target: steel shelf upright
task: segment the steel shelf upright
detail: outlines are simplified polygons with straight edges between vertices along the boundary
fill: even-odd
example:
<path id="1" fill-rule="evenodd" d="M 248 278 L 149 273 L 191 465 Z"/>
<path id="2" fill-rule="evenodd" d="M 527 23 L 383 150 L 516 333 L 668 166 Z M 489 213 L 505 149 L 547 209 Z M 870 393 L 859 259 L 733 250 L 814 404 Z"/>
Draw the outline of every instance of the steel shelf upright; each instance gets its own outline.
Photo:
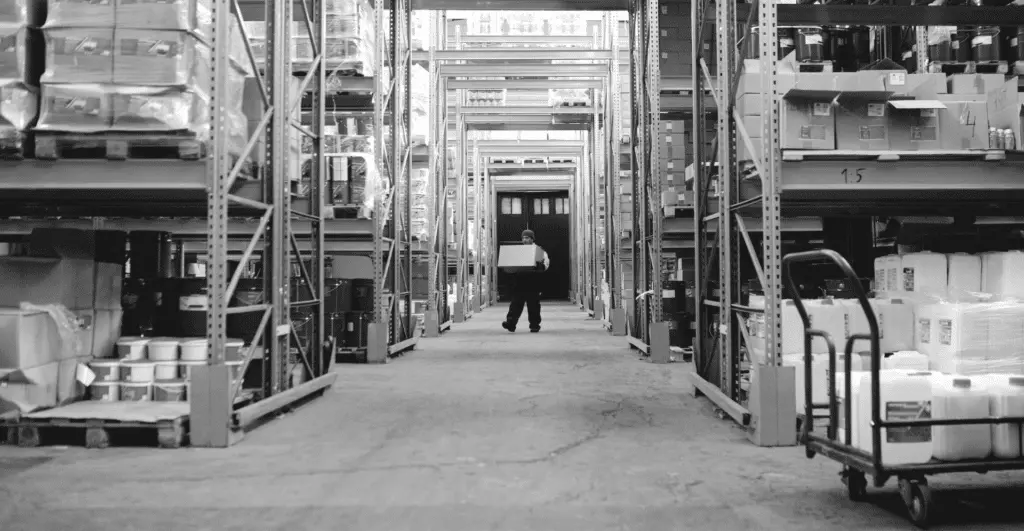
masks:
<path id="1" fill-rule="evenodd" d="M 669 363 L 670 348 L 667 323 L 662 321 L 662 279 L 661 275 L 662 219 L 660 204 L 663 180 L 657 173 L 660 158 L 657 137 L 660 126 L 660 96 L 658 2 L 654 0 L 634 0 L 631 5 L 630 40 L 632 55 L 631 72 L 633 109 L 631 113 L 633 146 L 632 178 L 633 194 L 633 270 L 634 298 L 629 340 L 631 345 L 648 354 L 653 362 Z"/>
<path id="2" fill-rule="evenodd" d="M 429 204 L 428 217 L 430 221 L 429 270 L 427 312 L 424 322 L 426 337 L 436 337 L 441 331 L 450 327 L 452 316 L 447 298 L 448 282 L 448 250 L 447 231 L 450 209 L 448 179 L 448 135 L 449 129 L 448 112 L 448 78 L 441 75 L 440 63 L 437 59 L 437 52 L 445 47 L 445 12 L 434 11 L 430 14 L 432 31 L 428 66 L 431 80 L 430 95 L 430 108 L 434 134 L 431 136 L 429 193 L 432 200 Z"/>
<path id="3" fill-rule="evenodd" d="M 411 119 L 411 5 L 409 0 L 376 1 L 374 5 L 378 31 L 377 62 L 374 107 L 375 162 L 379 180 L 374 191 L 374 322 L 370 325 L 367 358 L 369 363 L 384 363 L 389 356 L 414 347 L 417 342 L 412 320 L 412 288 L 411 182 L 410 173 L 412 164 Z"/>
<path id="4" fill-rule="evenodd" d="M 612 59 L 609 63 L 609 76 L 603 88 L 605 103 L 604 133 L 605 151 L 604 161 L 605 247 L 605 276 L 610 292 L 609 307 L 605 309 L 607 318 L 611 323 L 611 331 L 616 335 L 625 335 L 625 310 L 623 306 L 620 272 L 621 236 L 621 217 L 619 193 L 620 181 L 620 158 L 622 129 L 621 110 L 621 89 L 619 85 L 619 24 L 616 16 L 609 13 L 605 15 L 605 46 L 612 51 Z"/>

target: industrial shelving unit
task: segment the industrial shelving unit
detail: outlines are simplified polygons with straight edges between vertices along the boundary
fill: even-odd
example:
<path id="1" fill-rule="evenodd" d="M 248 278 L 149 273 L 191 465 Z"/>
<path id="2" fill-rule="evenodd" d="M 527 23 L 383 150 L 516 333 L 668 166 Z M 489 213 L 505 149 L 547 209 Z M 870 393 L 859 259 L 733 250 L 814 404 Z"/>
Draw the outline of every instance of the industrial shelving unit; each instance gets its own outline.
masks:
<path id="1" fill-rule="evenodd" d="M 439 137 L 435 144 L 449 147 L 455 154 L 455 175 L 446 175 L 445 150 L 432 149 L 433 184 L 439 200 L 452 207 L 455 231 L 454 248 L 438 242 L 431 246 L 431 303 L 443 307 L 436 294 L 447 287 L 439 265 L 446 262 L 441 252 L 453 253 L 455 300 L 450 321 L 428 315 L 426 335 L 435 334 L 434 322 L 438 331 L 466 319 L 497 299 L 495 203 L 498 190 L 564 186 L 577 200 L 573 227 L 578 227 L 579 263 L 574 264 L 573 291 L 579 303 L 591 310 L 600 292 L 601 236 L 607 225 L 600 214 L 598 183 L 604 183 L 605 164 L 598 164 L 612 131 L 601 124 L 610 111 L 610 101 L 587 107 L 556 107 L 531 105 L 467 106 L 467 90 L 546 91 L 551 88 L 606 89 L 612 77 L 609 65 L 616 54 L 594 48 L 594 36 L 501 36 L 464 34 L 458 26 L 453 32 L 442 13 L 439 20 L 431 23 L 443 31 L 429 51 L 413 53 L 415 59 L 430 62 L 432 108 L 442 118 L 434 123 Z M 579 140 L 571 142 L 549 141 L 479 140 L 477 131 L 573 130 L 582 132 Z M 469 222 L 473 220 L 478 252 L 471 252 L 469 241 Z M 581 49 L 543 49 L 534 46 L 552 43 L 577 46 Z M 516 178 L 514 174 L 542 172 L 548 176 L 541 180 Z M 503 61 L 531 61 L 517 64 L 512 77 Z M 579 182 L 553 175 L 578 171 Z M 588 64 L 554 63 L 569 60 L 594 61 Z M 435 214 L 437 226 L 442 226 L 443 218 Z M 500 42 L 501 48 L 485 47 Z M 542 164 L 529 159 L 544 159 Z M 451 49 L 437 49 L 448 44 Z M 439 236 L 439 228 L 431 228 Z"/>
<path id="2" fill-rule="evenodd" d="M 631 88 L 632 103 L 631 120 L 632 155 L 632 245 L 633 300 L 628 303 L 630 345 L 650 355 L 651 360 L 657 363 L 670 362 L 669 326 L 663 319 L 663 297 L 661 271 L 664 219 L 660 206 L 663 179 L 658 175 L 659 153 L 658 133 L 660 129 L 661 109 L 658 2 L 650 0 L 633 0 L 630 7 Z"/>
<path id="3" fill-rule="evenodd" d="M 245 428 L 268 414 L 331 385 L 329 353 L 323 349 L 324 216 L 323 155 L 318 148 L 323 129 L 324 61 L 324 6 L 322 1 L 310 0 L 300 3 L 317 58 L 304 74 L 298 95 L 289 92 L 292 70 L 288 51 L 294 3 L 217 1 L 213 3 L 213 53 L 210 102 L 211 132 L 207 159 L 201 161 L 132 159 L 117 161 L 100 160 L 4 161 L 0 166 L 0 196 L 5 216 L 24 218 L 0 222 L 6 233 L 41 225 L 149 229 L 172 226 L 205 243 L 208 299 L 207 334 L 211 351 L 210 365 L 192 370 L 190 428 L 193 446 L 225 447 L 237 439 Z M 266 111 L 240 157 L 233 162 L 227 148 L 226 102 L 228 84 L 230 25 L 235 18 L 244 29 L 242 4 L 249 9 L 261 5 L 266 13 L 267 63 L 260 66 L 247 46 L 249 65 L 256 74 Z M 270 358 L 261 401 L 239 409 L 233 408 L 241 383 L 232 383 L 225 361 L 226 321 L 229 314 L 254 313 L 262 315 L 259 331 L 244 351 L 245 367 L 259 355 Z M 228 259 L 233 247 L 243 263 L 262 249 L 266 303 L 229 308 L 229 301 L 240 280 L 243 268 L 230 275 Z M 296 199 L 288 173 L 290 142 L 298 134 L 314 139 L 310 190 L 306 198 Z M 303 344 L 292 325 L 292 311 L 300 307 L 314 315 L 310 340 Z M 293 261 L 299 264 L 300 277 L 312 291 L 312 299 L 292 301 L 289 295 Z M 300 125 L 292 116 L 308 91 L 317 117 L 308 125 Z M 250 175 L 242 174 L 262 135 L 266 135 L 265 164 Z M 301 363 L 313 378 L 305 383 L 293 386 L 290 369 Z"/>
<path id="4" fill-rule="evenodd" d="M 773 0 L 738 5 L 735 0 L 716 0 L 712 16 L 710 2 L 699 1 L 692 4 L 693 38 L 698 43 L 707 27 L 717 28 L 717 78 L 710 77 L 700 47 L 694 47 L 692 105 L 694 116 L 694 236 L 697 312 L 694 385 L 749 431 L 751 440 L 760 446 L 795 445 L 793 390 L 795 372 L 781 363 L 781 307 L 783 296 L 781 269 L 783 234 L 791 230 L 820 230 L 820 219 L 800 216 L 879 216 L 964 213 L 978 215 L 1018 212 L 1024 202 L 1024 165 L 1018 152 L 932 153 L 886 152 L 882 153 L 782 151 L 780 141 L 777 81 L 779 26 L 836 25 L 899 26 L 912 19 L 917 24 L 940 26 L 1014 26 L 1024 24 L 1024 11 L 1007 6 L 782 5 Z M 750 131 L 746 131 L 733 106 L 741 65 L 736 63 L 738 20 L 758 25 L 761 97 L 766 112 L 761 133 L 764 152 L 754 151 Z M 745 322 L 750 315 L 764 312 L 764 363 L 751 362 L 751 382 L 748 406 L 741 405 L 740 382 L 741 347 L 751 350 Z M 740 286 L 745 259 L 764 290 L 764 310 L 742 305 Z M 704 153 L 704 120 L 712 109 L 704 93 L 710 89 L 717 112 L 717 153 Z M 736 146 L 741 142 L 757 157 L 744 166 L 737 160 Z M 923 72 L 928 62 L 919 30 L 918 69 Z M 709 195 L 712 179 L 717 179 L 718 197 Z M 755 244 L 755 228 L 761 231 L 760 248 Z"/>

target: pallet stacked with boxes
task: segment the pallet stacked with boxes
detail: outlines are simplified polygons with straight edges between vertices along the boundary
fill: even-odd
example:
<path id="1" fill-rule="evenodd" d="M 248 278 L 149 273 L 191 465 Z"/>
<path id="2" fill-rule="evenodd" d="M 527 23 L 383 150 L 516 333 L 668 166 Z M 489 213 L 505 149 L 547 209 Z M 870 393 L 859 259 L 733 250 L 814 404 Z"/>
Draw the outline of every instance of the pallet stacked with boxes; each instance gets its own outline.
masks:
<path id="1" fill-rule="evenodd" d="M 12 412 L 22 413 L 76 401 L 85 397 L 89 379 L 83 376 L 94 359 L 113 355 L 121 324 L 121 286 L 125 256 L 125 234 L 113 231 L 96 232 L 38 229 L 30 236 L 28 256 L 0 257 L 0 414 Z"/>
<path id="2" fill-rule="evenodd" d="M 693 63 L 693 49 L 691 3 L 687 2 L 662 2 L 659 6 L 659 26 L 660 74 L 664 77 L 688 77 L 692 75 Z M 704 32 L 709 36 L 700 43 L 705 57 L 711 58 L 715 57 L 715 42 L 713 32 Z M 716 73 L 716 62 L 710 59 L 707 64 L 712 76 Z"/>

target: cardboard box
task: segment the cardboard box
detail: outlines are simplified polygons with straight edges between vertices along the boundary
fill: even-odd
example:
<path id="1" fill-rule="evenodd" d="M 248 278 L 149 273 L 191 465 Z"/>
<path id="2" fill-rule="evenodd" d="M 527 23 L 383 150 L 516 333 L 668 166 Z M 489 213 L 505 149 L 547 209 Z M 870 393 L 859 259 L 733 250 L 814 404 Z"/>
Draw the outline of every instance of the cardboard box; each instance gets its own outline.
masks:
<path id="1" fill-rule="evenodd" d="M 842 100 L 836 111 L 836 148 L 840 150 L 886 150 L 890 148 L 889 135 L 889 113 L 887 101 Z"/>
<path id="2" fill-rule="evenodd" d="M 499 251 L 498 267 L 508 272 L 534 271 L 537 267 L 537 263 L 543 261 L 543 253 L 540 247 L 536 245 L 501 245 Z"/>
<path id="3" fill-rule="evenodd" d="M 781 105 L 780 121 L 781 139 L 781 149 L 832 150 L 836 149 L 835 126 L 835 114 L 831 100 L 816 101 L 812 100 L 793 100 L 785 99 Z"/>
<path id="4" fill-rule="evenodd" d="M 937 100 L 894 100 L 889 102 L 890 108 L 890 149 L 898 151 L 940 150 L 942 140 L 939 116 L 940 110 L 945 109 L 945 104 Z"/>
<path id="5" fill-rule="evenodd" d="M 951 150 L 970 150 L 989 149 L 989 142 L 988 135 L 989 123 L 986 97 L 979 95 L 943 95 L 938 98 L 946 105 L 946 109 L 940 110 L 941 138 L 940 144 L 942 149 Z M 973 98 L 972 100 L 966 102 L 966 98 Z"/>
<path id="6" fill-rule="evenodd" d="M 956 94 L 987 94 L 1002 87 L 1006 81 L 1006 76 L 1002 74 L 957 74 L 949 76 L 948 81 L 949 93 Z"/>
<path id="7" fill-rule="evenodd" d="M 14 411 L 25 413 L 66 404 L 81 400 L 86 395 L 86 386 L 80 379 L 82 369 L 87 367 L 90 357 L 84 356 L 49 363 L 35 367 L 11 370 L 0 369 L 0 414 Z"/>
<path id="8" fill-rule="evenodd" d="M 62 341 L 56 324 L 47 312 L 7 308 L 0 308 L 0 370 L 10 370 L 45 365 L 59 360 L 62 347 Z"/>
<path id="9" fill-rule="evenodd" d="M 94 358 L 111 358 L 116 357 L 116 344 L 121 335 L 121 330 L 123 315 L 123 310 L 96 310 L 92 328 L 92 339 L 89 352 Z"/>
<path id="10" fill-rule="evenodd" d="M 761 137 L 757 137 L 755 138 L 751 138 L 751 142 L 756 151 L 756 155 L 748 150 L 743 142 L 738 142 L 737 146 L 738 160 L 742 161 L 747 160 L 753 160 L 758 159 L 759 161 L 764 149 L 763 145 L 763 141 Z"/>
<path id="11" fill-rule="evenodd" d="M 110 230 L 88 230 L 53 228 L 36 228 L 31 232 L 29 240 L 29 254 L 34 257 L 49 258 L 68 258 L 90 260 L 98 262 L 123 265 L 126 261 L 127 232 Z"/>
<path id="12" fill-rule="evenodd" d="M 89 260 L 17 257 L 0 257 L 0 307 L 20 307 L 22 302 L 30 302 L 37 305 L 50 304 L 62 304 L 70 310 L 81 310 L 92 309 L 94 301 L 95 263 Z"/>

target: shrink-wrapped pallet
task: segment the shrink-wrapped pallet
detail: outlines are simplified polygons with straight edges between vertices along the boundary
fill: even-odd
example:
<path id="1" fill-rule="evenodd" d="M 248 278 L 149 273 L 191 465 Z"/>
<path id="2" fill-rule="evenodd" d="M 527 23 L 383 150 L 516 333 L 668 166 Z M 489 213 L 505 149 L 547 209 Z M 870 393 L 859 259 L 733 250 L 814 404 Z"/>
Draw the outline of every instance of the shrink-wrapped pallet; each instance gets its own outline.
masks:
<path id="1" fill-rule="evenodd" d="M 212 70 L 212 52 L 210 47 L 188 32 L 168 30 L 143 30 L 118 28 L 115 32 L 114 80 L 116 84 L 158 86 L 162 85 L 175 86 L 184 86 L 199 83 L 208 84 Z"/>
<path id="2" fill-rule="evenodd" d="M 183 131 L 190 131 L 204 135 L 209 134 L 209 100 L 207 95 L 200 91 L 174 87 L 128 86 L 120 86 L 112 96 L 112 129 L 119 131 L 153 133 Z"/>
<path id="3" fill-rule="evenodd" d="M 0 24 L 8 24 L 19 26 L 40 27 L 45 23 L 47 15 L 47 0 L 5 0 L 0 3 Z"/>
<path id="4" fill-rule="evenodd" d="M 111 93 L 109 86 L 94 84 L 42 84 L 40 96 L 40 113 L 37 129 L 41 131 L 50 131 L 80 133 L 93 133 L 110 131 L 113 116 Z"/>
<path id="5" fill-rule="evenodd" d="M 115 15 L 117 28 L 172 30 L 192 31 L 204 37 L 210 37 L 213 32 L 213 0 L 115 0 Z"/>
<path id="6" fill-rule="evenodd" d="M 94 83 L 112 83 L 114 76 L 114 30 L 110 27 L 47 27 L 44 31 L 46 46 L 46 68 L 42 78 L 42 83 L 71 83 L 75 84 Z"/>
<path id="7" fill-rule="evenodd" d="M 114 0 L 49 0 L 47 10 L 46 27 L 68 27 L 72 26 L 100 28 L 113 28 L 116 22 L 115 5 Z"/>
<path id="8" fill-rule="evenodd" d="M 26 26 L 0 24 L 0 83 L 17 82 L 30 86 L 38 86 L 45 63 L 44 58 L 44 46 L 42 36 L 38 29 Z"/>
<path id="9" fill-rule="evenodd" d="M 38 89 L 14 81 L 0 86 L 0 150 L 21 156 L 25 147 L 23 132 L 33 125 L 38 114 L 39 100 Z"/>

